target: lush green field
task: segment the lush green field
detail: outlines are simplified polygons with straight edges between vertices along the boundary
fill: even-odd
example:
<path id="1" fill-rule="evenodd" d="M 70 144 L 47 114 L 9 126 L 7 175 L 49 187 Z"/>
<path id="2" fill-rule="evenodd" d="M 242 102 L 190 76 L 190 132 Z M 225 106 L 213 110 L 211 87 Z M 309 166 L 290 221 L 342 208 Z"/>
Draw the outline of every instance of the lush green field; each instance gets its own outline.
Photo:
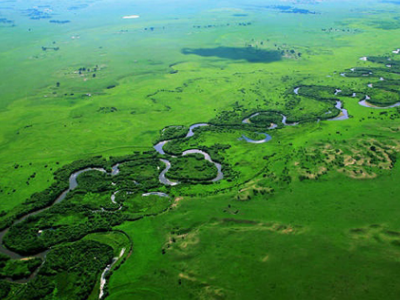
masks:
<path id="1" fill-rule="evenodd" d="M 44 1 L 0 1 L 0 224 L 3 246 L 0 250 L 0 299 L 274 299 L 397 299 L 400 289 L 397 282 L 400 238 L 398 203 L 400 168 L 396 161 L 399 150 L 400 111 L 399 107 L 385 108 L 400 103 L 400 54 L 394 52 L 400 45 L 396 38 L 400 33 L 399 6 L 391 1 L 324 1 L 314 5 L 312 0 L 297 4 L 277 1 L 176 1 L 172 2 L 88 1 L 56 2 Z M 336 106 L 339 100 L 350 116 L 347 120 L 331 120 L 344 115 Z M 185 150 L 197 149 L 210 156 L 210 161 L 202 154 L 182 155 Z M 155 144 L 167 140 L 161 151 L 152 149 Z M 190 126 L 199 123 L 209 124 L 195 129 L 188 135 Z M 136 13 L 140 18 L 122 19 Z M 68 189 L 65 198 L 57 198 Z"/>

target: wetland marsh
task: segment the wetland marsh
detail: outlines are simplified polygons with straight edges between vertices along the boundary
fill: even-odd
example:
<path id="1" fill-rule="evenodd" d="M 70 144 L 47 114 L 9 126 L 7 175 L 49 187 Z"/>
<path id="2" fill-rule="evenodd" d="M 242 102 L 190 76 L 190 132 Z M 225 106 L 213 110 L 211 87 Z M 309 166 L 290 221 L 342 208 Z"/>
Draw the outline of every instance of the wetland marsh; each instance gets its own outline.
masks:
<path id="1" fill-rule="evenodd" d="M 106 0 L 58 2 L 49 0 L 27 1 L 0 1 L 0 160 L 0 299 L 372 299 L 396 299 L 400 291 L 397 262 L 400 251 L 400 220 L 398 210 L 400 169 L 397 159 L 400 148 L 400 74 L 398 4 L 390 1 L 248 1 L 110 1 Z"/>

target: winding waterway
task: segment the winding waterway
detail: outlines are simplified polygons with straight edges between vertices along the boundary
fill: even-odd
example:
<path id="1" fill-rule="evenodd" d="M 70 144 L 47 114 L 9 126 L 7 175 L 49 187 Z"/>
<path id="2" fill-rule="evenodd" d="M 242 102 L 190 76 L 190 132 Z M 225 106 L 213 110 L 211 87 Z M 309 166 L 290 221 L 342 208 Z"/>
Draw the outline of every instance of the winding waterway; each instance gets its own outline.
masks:
<path id="1" fill-rule="evenodd" d="M 338 100 L 336 103 L 335 107 L 341 111 L 341 112 L 338 117 L 333 118 L 327 120 L 329 121 L 336 121 L 345 120 L 349 118 L 348 112 L 347 110 L 343 108 L 342 102 Z"/>
<path id="2" fill-rule="evenodd" d="M 54 205 L 64 200 L 69 192 L 77 188 L 78 184 L 77 180 L 78 176 L 86 172 L 93 171 L 97 171 L 107 173 L 106 169 L 100 168 L 85 168 L 71 174 L 69 178 L 69 188 L 60 194 L 52 204 L 42 209 L 28 214 L 15 221 L 12 225 L 16 225 L 31 216 L 37 215 L 48 209 Z M 49 250 L 44 251 L 35 255 L 23 256 L 6 248 L 3 243 L 4 236 L 9 232 L 9 227 L 0 233 L 0 252 L 9 256 L 13 259 L 20 259 L 32 257 L 40 257 L 44 260 Z M 224 177 L 221 164 L 213 161 L 208 153 L 198 149 L 191 149 L 183 152 L 181 156 L 192 154 L 200 154 L 204 156 L 204 159 L 214 164 L 217 169 L 217 176 L 210 181 L 215 182 L 223 179 Z M 175 182 L 168 179 L 166 175 L 171 167 L 171 163 L 166 159 L 160 159 L 167 167 L 159 174 L 159 181 L 165 185 L 175 186 L 180 182 Z M 244 135 L 241 137 L 247 142 L 257 144 L 264 143 L 269 141 L 273 138 L 267 133 L 259 133 L 266 137 L 260 140 L 254 140 L 249 138 Z M 112 263 L 103 271 L 101 278 L 101 283 L 100 296 L 102 296 L 103 290 L 105 283 L 105 276 L 111 269 L 117 260 L 115 257 Z M 342 120 L 348 118 L 347 110 L 343 109 L 341 101 L 337 101 L 336 108 L 341 109 L 341 115 L 330 120 Z M 189 138 L 195 135 L 194 129 L 199 127 L 210 126 L 208 123 L 198 123 L 191 126 L 185 138 Z M 167 140 L 159 142 L 154 148 L 160 155 L 166 155 L 162 147 L 171 140 Z M 144 197 L 152 195 L 156 195 L 162 197 L 169 197 L 167 194 L 159 192 L 151 192 L 142 194 Z M 114 164 L 111 169 L 110 175 L 114 176 L 119 174 L 119 164 Z M 250 124 L 252 118 L 261 114 L 263 112 L 258 112 L 244 119 L 241 123 Z M 359 104 L 364 101 L 366 106 L 374 108 L 387 108 L 400 106 L 400 103 L 387 107 L 378 107 L 370 106 L 367 101 L 369 96 Z M 281 113 L 282 119 L 282 123 L 286 126 L 293 126 L 299 123 L 287 123 L 287 117 Z M 35 276 L 40 268 L 40 266 L 30 277 L 16 282 L 27 282 Z M 115 191 L 111 196 L 111 203 L 116 204 L 116 196 L 119 191 Z M 271 123 L 269 130 L 278 127 L 278 124 Z M 300 87 L 294 89 L 294 93 L 298 95 Z M 342 91 L 337 89 L 335 95 Z M 103 207 L 101 211 L 105 211 Z"/>
<path id="3" fill-rule="evenodd" d="M 144 197 L 146 197 L 154 195 L 160 197 L 164 197 L 168 198 L 171 197 L 167 194 L 162 192 L 148 192 L 150 193 L 145 193 L 141 195 Z"/>
<path id="4" fill-rule="evenodd" d="M 194 135 L 194 131 L 192 131 L 196 128 L 200 127 L 209 126 L 209 124 L 205 123 L 200 123 L 196 124 L 195 124 L 191 126 L 190 126 L 188 134 L 187 133 L 186 138 L 192 137 Z"/>
<path id="5" fill-rule="evenodd" d="M 111 263 L 112 264 L 107 265 L 103 272 L 102 272 L 100 280 L 100 284 L 99 299 L 100 299 L 103 297 L 104 293 L 104 288 L 107 282 L 106 277 L 107 274 L 121 257 L 123 256 L 125 252 L 125 248 L 122 248 L 119 256 L 118 257 L 114 257 Z"/>
<path id="6" fill-rule="evenodd" d="M 359 104 L 360 105 L 368 108 L 379 109 L 386 109 L 398 107 L 400 106 L 400 102 L 394 104 L 389 106 L 378 106 L 373 104 L 367 101 L 370 100 L 370 97 L 366 96 L 366 99 L 360 101 Z"/>
<path id="7" fill-rule="evenodd" d="M 197 149 L 191 149 L 183 152 L 182 155 L 183 156 L 191 154 L 200 154 L 204 156 L 205 160 L 206 160 L 214 164 L 218 171 L 217 176 L 213 179 L 210 181 L 215 182 L 223 179 L 224 176 L 222 172 L 222 165 L 218 163 L 213 161 L 208 153 L 205 152 Z"/>
<path id="8" fill-rule="evenodd" d="M 166 141 L 162 141 L 155 145 L 154 148 L 159 154 L 164 155 L 165 155 L 165 153 L 163 149 L 164 145 L 168 142 L 170 141 L 168 140 L 164 140 Z"/>
<path id="9" fill-rule="evenodd" d="M 197 149 L 191 149 L 183 152 L 180 156 L 184 156 L 190 154 L 202 154 L 206 160 L 214 164 L 218 172 L 216 177 L 210 181 L 215 182 L 223 179 L 222 165 L 212 160 L 209 154 L 201 150 Z M 180 182 L 176 181 L 172 181 L 166 177 L 167 172 L 171 169 L 171 162 L 166 159 L 160 159 L 167 167 L 161 172 L 159 176 L 159 180 L 162 184 L 170 186 L 174 186 L 179 184 Z M 189 138 L 194 136 L 194 129 L 199 127 L 210 126 L 209 124 L 205 123 L 198 123 L 190 126 L 189 131 L 185 138 Z M 163 150 L 163 146 L 171 140 L 165 140 L 167 141 L 162 141 L 155 145 L 154 148 L 160 155 L 165 155 L 165 151 Z"/>
<path id="10" fill-rule="evenodd" d="M 179 184 L 179 182 L 174 182 L 170 180 L 166 177 L 166 173 L 168 172 L 171 167 L 171 162 L 165 159 L 161 159 L 161 160 L 166 166 L 166 168 L 161 172 L 159 176 L 159 180 L 162 184 L 170 186 L 174 186 Z"/>
<path id="11" fill-rule="evenodd" d="M 49 206 L 34 212 L 28 214 L 20 218 L 13 223 L 12 226 L 17 224 L 25 220 L 29 217 L 37 215 L 47 210 L 54 205 L 64 200 L 69 192 L 77 188 L 78 184 L 77 180 L 78 176 L 86 172 L 93 171 L 97 171 L 107 173 L 106 169 L 100 168 L 86 168 L 75 172 L 70 175 L 69 180 L 69 188 L 60 194 L 54 202 Z M 3 241 L 5 235 L 9 232 L 10 227 L 0 232 L 0 253 L 10 256 L 11 259 L 25 259 L 34 257 L 38 257 L 43 259 L 43 264 L 48 250 L 38 253 L 34 255 L 24 256 L 10 250 L 4 246 Z M 32 279 L 37 273 L 40 267 L 29 277 L 24 279 L 13 281 L 14 282 L 25 283 Z M 119 164 L 115 164 L 117 165 L 112 166 L 112 172 L 110 173 L 113 177 L 119 173 Z M 111 199 L 112 203 L 116 204 L 115 197 L 118 191 L 112 194 Z M 101 210 L 104 211 L 104 209 Z"/>
<path id="12" fill-rule="evenodd" d="M 263 139 L 258 140 L 254 140 L 250 138 L 249 138 L 245 135 L 241 135 L 243 136 L 239 139 L 245 140 L 245 141 L 250 143 L 259 144 L 268 142 L 273 139 L 272 138 L 269 134 L 265 133 L 261 133 L 257 132 L 257 133 L 265 136 L 265 138 Z"/>
<path id="13" fill-rule="evenodd" d="M 61 202 L 66 198 L 67 194 L 77 188 L 78 184 L 77 180 L 78 176 L 86 172 L 95 171 L 106 173 L 112 176 L 118 175 L 120 171 L 119 168 L 120 164 L 114 164 L 109 174 L 104 168 L 86 168 L 72 173 L 69 178 L 69 187 L 59 195 L 55 201 L 49 206 L 21 217 L 11 225 L 15 225 L 23 221 L 32 216 L 37 215 L 47 210 L 54 205 Z M 35 255 L 25 256 L 21 255 L 6 248 L 3 243 L 4 236 L 8 233 L 10 228 L 8 228 L 0 232 L 0 253 L 10 256 L 13 259 L 20 259 L 36 257 L 42 258 L 44 263 L 47 254 L 50 250 L 44 251 Z M 217 176 L 210 181 L 214 182 L 222 180 L 224 177 L 221 164 L 213 161 L 208 153 L 198 149 L 191 149 L 183 152 L 180 156 L 185 156 L 191 154 L 200 154 L 204 156 L 204 159 L 214 164 L 217 169 Z M 106 275 L 123 255 L 126 248 L 123 248 L 118 258 L 114 257 L 111 263 L 101 273 L 99 299 L 104 295 L 104 288 L 106 284 Z M 171 167 L 171 163 L 166 159 L 160 159 L 166 166 L 164 170 L 159 174 L 159 181 L 165 185 L 173 186 L 180 183 L 169 180 L 166 176 Z M 400 102 L 394 104 L 389 106 L 377 106 L 368 102 L 371 98 L 367 95 L 365 99 L 360 101 L 359 104 L 365 107 L 377 109 L 384 109 L 398 107 L 400 106 Z M 339 116 L 328 120 L 332 121 L 339 120 L 344 120 L 349 118 L 347 110 L 343 108 L 343 103 L 337 99 L 335 107 L 341 111 Z M 241 138 L 247 142 L 256 144 L 265 143 L 273 139 L 268 133 L 258 133 L 265 136 L 265 139 L 255 140 L 251 139 L 244 135 Z M 185 138 L 189 138 L 195 135 L 194 129 L 210 125 L 206 123 L 199 123 L 191 126 Z M 166 154 L 163 148 L 170 140 L 166 140 L 160 142 L 153 147 L 159 154 L 164 155 Z M 141 195 L 145 197 L 153 195 L 161 197 L 169 197 L 168 194 L 160 192 L 149 192 Z M 246 118 L 241 122 L 244 124 L 251 124 L 251 118 L 255 117 L 263 113 L 261 111 Z M 29 278 L 13 281 L 24 283 L 35 277 L 40 267 L 33 272 Z M 287 116 L 281 114 L 282 118 L 282 124 L 286 126 L 294 126 L 300 123 L 287 123 Z M 118 204 L 115 200 L 117 194 L 121 191 L 115 191 L 111 196 L 111 203 Z M 277 124 L 271 123 L 267 130 L 278 128 Z M 296 87 L 293 91 L 295 95 L 299 95 L 300 87 Z M 334 95 L 337 95 L 343 91 L 336 89 Z M 373 88 L 373 84 L 368 84 L 368 87 Z M 339 74 L 345 77 L 345 73 Z M 353 93 L 353 97 L 356 97 L 356 93 Z M 381 77 L 380 80 L 382 81 L 385 79 Z M 103 207 L 100 211 L 105 211 Z M 361 60 L 367 60 L 366 57 Z M 391 65 L 386 66 L 391 68 Z"/>
<path id="14" fill-rule="evenodd" d="M 259 113 L 255 113 L 244 119 L 242 121 L 243 124 L 252 124 L 251 119 L 263 113 L 261 112 L 257 112 Z M 294 126 L 299 124 L 298 122 L 292 123 L 287 123 L 287 116 L 283 115 L 285 114 L 280 114 L 282 117 L 282 121 L 281 121 L 283 125 L 288 126 Z M 270 127 L 266 128 L 269 130 L 274 129 L 278 127 L 278 125 L 274 123 L 271 123 Z"/>

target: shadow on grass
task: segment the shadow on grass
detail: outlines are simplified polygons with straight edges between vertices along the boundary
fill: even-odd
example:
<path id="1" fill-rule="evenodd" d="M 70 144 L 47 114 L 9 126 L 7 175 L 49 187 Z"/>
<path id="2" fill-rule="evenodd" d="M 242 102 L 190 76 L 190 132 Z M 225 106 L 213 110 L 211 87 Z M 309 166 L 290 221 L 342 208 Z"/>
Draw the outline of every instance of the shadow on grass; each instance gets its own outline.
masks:
<path id="1" fill-rule="evenodd" d="M 218 57 L 227 59 L 238 60 L 245 60 L 252 63 L 268 63 L 278 61 L 280 61 L 282 57 L 280 52 L 275 50 L 262 50 L 251 48 L 219 47 L 215 48 L 199 48 L 195 49 L 187 48 L 182 49 L 182 53 L 186 55 L 191 55 L 189 54 L 197 55 L 205 57 Z"/>

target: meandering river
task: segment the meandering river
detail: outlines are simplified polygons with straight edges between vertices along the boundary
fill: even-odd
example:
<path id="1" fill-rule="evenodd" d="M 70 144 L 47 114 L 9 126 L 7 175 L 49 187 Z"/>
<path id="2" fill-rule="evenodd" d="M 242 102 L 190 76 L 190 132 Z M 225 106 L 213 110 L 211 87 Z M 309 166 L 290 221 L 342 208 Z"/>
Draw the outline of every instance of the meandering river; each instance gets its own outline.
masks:
<path id="1" fill-rule="evenodd" d="M 86 168 L 75 172 L 70 175 L 69 180 L 69 188 L 60 194 L 54 202 L 49 206 L 34 212 L 28 214 L 22 217 L 15 221 L 12 225 L 15 225 L 23 221 L 29 217 L 37 215 L 47 210 L 54 205 L 64 200 L 69 192 L 77 188 L 78 184 L 77 180 L 78 176 L 86 172 L 93 171 L 97 171 L 107 173 L 106 169 L 100 168 Z M 44 251 L 33 255 L 24 256 L 17 253 L 5 247 L 3 243 L 4 236 L 8 233 L 10 228 L 8 228 L 0 232 L 0 253 L 10 256 L 13 259 L 25 259 L 33 257 L 38 257 L 44 260 L 49 250 Z M 36 274 L 38 270 L 37 270 L 28 278 L 14 281 L 14 282 L 25 283 L 32 279 Z M 119 173 L 118 163 L 112 167 L 112 172 L 110 173 L 113 177 Z M 112 194 L 111 199 L 112 203 L 116 203 L 115 201 L 115 197 L 118 191 Z"/>

